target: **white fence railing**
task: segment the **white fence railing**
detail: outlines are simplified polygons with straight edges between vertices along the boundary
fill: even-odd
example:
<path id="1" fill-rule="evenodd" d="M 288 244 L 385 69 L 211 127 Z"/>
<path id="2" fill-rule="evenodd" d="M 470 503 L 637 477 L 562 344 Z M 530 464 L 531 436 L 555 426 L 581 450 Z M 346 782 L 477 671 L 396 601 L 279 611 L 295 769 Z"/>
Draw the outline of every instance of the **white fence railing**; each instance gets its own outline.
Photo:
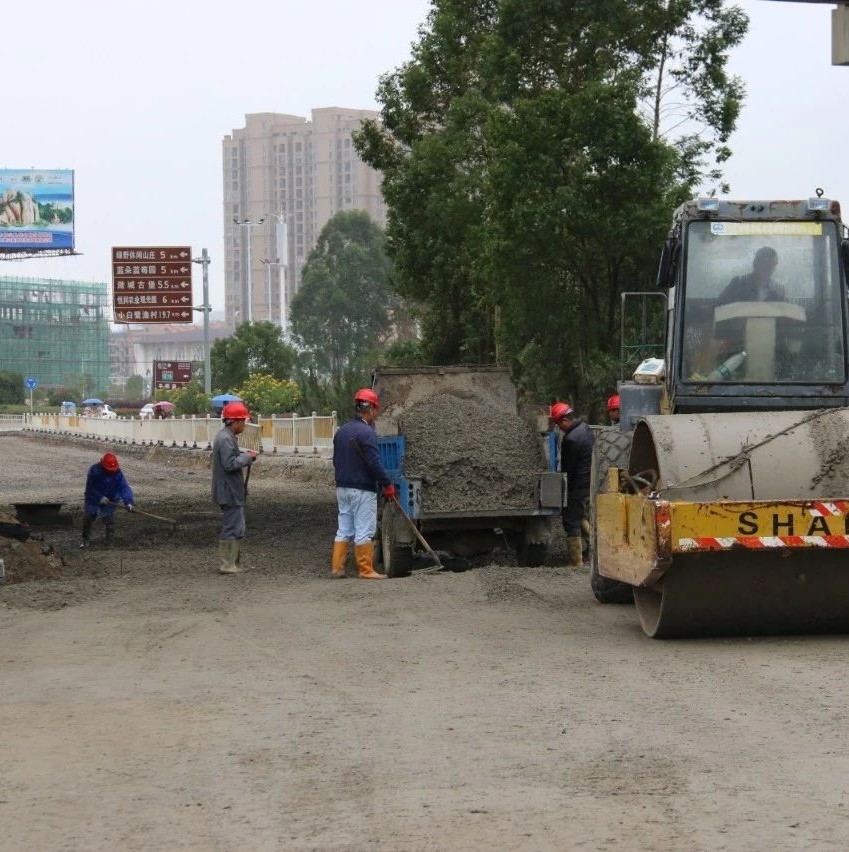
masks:
<path id="1" fill-rule="evenodd" d="M 21 416 L 20 420 L 25 422 L 15 427 L 38 432 L 115 440 L 129 444 L 174 446 L 208 448 L 221 427 L 221 419 L 213 417 L 186 417 L 159 419 L 119 418 L 113 420 L 81 415 L 33 414 Z M 303 452 L 315 452 L 332 447 L 332 440 L 337 428 L 336 412 L 328 416 L 313 415 L 308 417 L 260 418 L 258 423 L 248 423 L 239 437 L 239 443 L 242 448 L 269 452 L 284 451 Z"/>
<path id="2" fill-rule="evenodd" d="M 25 415 L 18 415 L 0 414 L 0 431 L 18 431 L 23 429 L 25 424 Z"/>

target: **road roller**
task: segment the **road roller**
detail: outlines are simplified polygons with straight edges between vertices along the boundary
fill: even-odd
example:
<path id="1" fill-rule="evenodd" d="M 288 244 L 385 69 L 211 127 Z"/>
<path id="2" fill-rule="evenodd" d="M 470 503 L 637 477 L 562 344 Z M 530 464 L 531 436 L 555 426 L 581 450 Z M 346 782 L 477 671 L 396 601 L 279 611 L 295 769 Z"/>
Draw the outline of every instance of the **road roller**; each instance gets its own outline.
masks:
<path id="1" fill-rule="evenodd" d="M 655 638 L 734 635 L 849 632 L 849 362 L 847 356 L 849 245 L 838 202 L 817 195 L 801 201 L 735 201 L 712 198 L 691 200 L 677 209 L 659 264 L 658 285 L 665 297 L 665 357 L 619 385 L 621 422 L 597 434 L 593 463 L 591 571 L 593 593 L 601 603 L 634 602 L 644 633 Z"/>

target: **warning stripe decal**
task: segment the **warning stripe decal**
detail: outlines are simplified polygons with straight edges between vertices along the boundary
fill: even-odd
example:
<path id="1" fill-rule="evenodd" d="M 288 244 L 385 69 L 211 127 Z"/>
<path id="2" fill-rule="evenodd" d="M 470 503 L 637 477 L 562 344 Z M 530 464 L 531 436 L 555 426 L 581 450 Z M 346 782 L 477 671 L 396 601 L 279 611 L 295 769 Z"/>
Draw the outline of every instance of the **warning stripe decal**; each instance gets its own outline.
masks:
<path id="1" fill-rule="evenodd" d="M 741 547 L 751 549 L 806 547 L 849 548 L 849 535 L 825 535 L 821 536 L 751 536 L 678 538 L 676 550 L 681 551 L 718 551 Z"/>
<path id="2" fill-rule="evenodd" d="M 809 512 L 810 516 L 817 517 L 824 517 L 841 516 L 847 514 L 847 508 L 849 508 L 849 502 L 845 501 L 836 501 L 824 502 L 814 501 L 811 505 Z"/>

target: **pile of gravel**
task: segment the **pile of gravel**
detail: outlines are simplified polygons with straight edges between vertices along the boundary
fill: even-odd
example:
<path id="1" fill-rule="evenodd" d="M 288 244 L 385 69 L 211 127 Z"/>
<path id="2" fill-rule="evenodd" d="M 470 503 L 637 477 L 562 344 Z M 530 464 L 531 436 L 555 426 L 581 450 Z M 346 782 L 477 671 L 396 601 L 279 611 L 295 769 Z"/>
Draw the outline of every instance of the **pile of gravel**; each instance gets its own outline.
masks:
<path id="1" fill-rule="evenodd" d="M 432 513 L 534 508 L 536 474 L 545 468 L 545 458 L 539 436 L 531 425 L 516 415 L 487 407 L 478 399 L 463 398 L 450 394 L 437 394 L 407 410 L 400 421 L 400 431 L 406 438 L 405 474 L 409 477 L 422 479 L 423 510 Z"/>

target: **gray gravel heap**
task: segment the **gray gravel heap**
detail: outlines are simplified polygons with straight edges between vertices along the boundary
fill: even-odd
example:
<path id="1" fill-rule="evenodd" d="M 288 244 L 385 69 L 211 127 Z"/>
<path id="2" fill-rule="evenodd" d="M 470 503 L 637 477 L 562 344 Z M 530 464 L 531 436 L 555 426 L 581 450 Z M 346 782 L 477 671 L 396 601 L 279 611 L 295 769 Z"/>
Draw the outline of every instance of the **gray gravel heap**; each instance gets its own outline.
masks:
<path id="1" fill-rule="evenodd" d="M 407 477 L 423 479 L 423 507 L 426 512 L 480 511 L 534 508 L 536 474 L 545 468 L 545 458 L 540 439 L 533 427 L 517 415 L 494 410 L 477 399 L 463 398 L 450 394 L 437 394 L 407 410 L 400 421 L 400 431 L 407 439 L 405 470 Z"/>

